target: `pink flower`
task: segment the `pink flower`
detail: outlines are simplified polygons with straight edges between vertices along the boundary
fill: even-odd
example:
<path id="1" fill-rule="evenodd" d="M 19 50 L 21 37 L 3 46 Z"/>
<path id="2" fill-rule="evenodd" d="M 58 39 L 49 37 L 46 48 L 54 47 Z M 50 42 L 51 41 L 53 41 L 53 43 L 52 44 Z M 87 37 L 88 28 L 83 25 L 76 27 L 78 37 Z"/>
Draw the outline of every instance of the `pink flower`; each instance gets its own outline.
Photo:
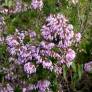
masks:
<path id="1" fill-rule="evenodd" d="M 34 32 L 29 32 L 30 39 L 31 38 L 35 38 L 36 37 L 36 33 Z"/>
<path id="2" fill-rule="evenodd" d="M 22 92 L 26 92 L 27 90 L 27 88 L 22 88 Z"/>
<path id="3" fill-rule="evenodd" d="M 43 1 L 41 0 L 32 0 L 32 1 L 31 5 L 33 9 L 40 9 L 40 11 L 43 7 Z"/>
<path id="4" fill-rule="evenodd" d="M 70 49 L 69 48 L 66 54 L 66 61 L 69 62 L 70 62 L 75 58 L 76 54 L 74 50 Z"/>
<path id="5" fill-rule="evenodd" d="M 78 43 L 81 39 L 81 32 L 80 34 L 79 32 L 75 34 L 76 43 L 77 41 Z"/>
<path id="6" fill-rule="evenodd" d="M 10 48 L 9 46 L 7 49 L 11 56 L 12 54 L 13 56 L 17 54 L 18 49 L 17 49 L 14 47 Z"/>
<path id="7" fill-rule="evenodd" d="M 87 72 L 92 72 L 92 61 L 89 62 L 84 64 L 84 70 Z"/>
<path id="8" fill-rule="evenodd" d="M 30 62 L 26 63 L 24 66 L 24 70 L 27 74 L 31 74 L 36 72 L 36 68 L 35 65 L 34 65 Z"/>
<path id="9" fill-rule="evenodd" d="M 37 86 L 37 87 L 39 90 L 39 92 L 46 92 L 46 90 L 48 90 L 50 85 L 50 81 L 46 80 L 42 80 L 44 81 L 38 81 Z"/>
<path id="10" fill-rule="evenodd" d="M 13 47 L 19 45 L 19 42 L 11 35 L 9 36 L 7 36 L 6 41 L 9 47 Z"/>
<path id="11" fill-rule="evenodd" d="M 27 50 L 30 48 L 30 44 L 28 49 L 28 46 L 27 48 L 28 45 L 23 45 L 25 46 L 21 46 L 18 53 L 18 62 L 21 64 L 25 63 L 29 60 L 32 60 L 31 51 L 32 50 Z"/>
<path id="12" fill-rule="evenodd" d="M 44 41 L 43 40 L 40 44 L 41 47 L 45 49 L 49 49 L 48 50 L 52 49 L 55 45 L 54 43 L 47 43 Z"/>
<path id="13" fill-rule="evenodd" d="M 43 68 L 48 69 L 51 71 L 52 71 L 53 67 L 53 65 L 51 61 L 44 61 L 42 62 Z"/>

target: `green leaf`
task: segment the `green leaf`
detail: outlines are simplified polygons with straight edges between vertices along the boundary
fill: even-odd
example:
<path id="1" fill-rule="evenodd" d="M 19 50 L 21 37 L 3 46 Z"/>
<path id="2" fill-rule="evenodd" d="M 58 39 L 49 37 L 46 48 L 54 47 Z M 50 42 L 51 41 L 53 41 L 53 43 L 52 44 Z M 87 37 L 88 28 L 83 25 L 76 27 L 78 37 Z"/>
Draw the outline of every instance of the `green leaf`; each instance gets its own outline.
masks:
<path id="1" fill-rule="evenodd" d="M 5 4 L 4 2 L 3 6 L 9 7 L 9 8 L 14 5 L 14 4 L 13 0 L 5 0 Z"/>
<path id="2" fill-rule="evenodd" d="M 79 79 L 81 79 L 83 71 L 83 64 L 79 65 L 78 66 L 78 75 Z"/>
<path id="3" fill-rule="evenodd" d="M 66 81 L 67 78 L 67 69 L 66 65 L 63 65 L 63 76 Z"/>
<path id="4" fill-rule="evenodd" d="M 8 5 L 10 8 L 13 4 L 13 1 L 11 0 L 9 2 L 8 0 Z"/>
<path id="5" fill-rule="evenodd" d="M 5 0 L 5 5 L 8 6 L 8 0 Z"/>
<path id="6" fill-rule="evenodd" d="M 57 92 L 58 88 L 58 84 L 57 80 L 53 80 L 51 83 L 51 89 L 54 91 L 52 92 Z"/>
<path id="7" fill-rule="evenodd" d="M 0 72 L 0 81 L 1 83 L 4 77 L 6 75 L 4 74 Z"/>
<path id="8" fill-rule="evenodd" d="M 77 71 L 76 67 L 77 69 L 75 62 L 73 62 L 71 68 L 72 66 L 73 71 L 76 72 Z"/>

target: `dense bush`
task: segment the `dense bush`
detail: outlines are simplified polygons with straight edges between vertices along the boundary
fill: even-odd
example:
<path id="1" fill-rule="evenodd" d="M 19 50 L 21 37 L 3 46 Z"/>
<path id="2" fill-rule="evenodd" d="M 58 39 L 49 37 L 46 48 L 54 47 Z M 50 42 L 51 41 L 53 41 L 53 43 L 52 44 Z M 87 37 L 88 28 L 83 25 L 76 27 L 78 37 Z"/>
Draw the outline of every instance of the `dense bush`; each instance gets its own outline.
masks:
<path id="1" fill-rule="evenodd" d="M 91 63 L 92 57 L 92 38 L 91 40 L 92 32 L 92 1 L 90 0 L 1 0 L 0 3 L 0 92 L 91 92 L 92 83 L 91 85 L 92 77 L 92 61 Z"/>

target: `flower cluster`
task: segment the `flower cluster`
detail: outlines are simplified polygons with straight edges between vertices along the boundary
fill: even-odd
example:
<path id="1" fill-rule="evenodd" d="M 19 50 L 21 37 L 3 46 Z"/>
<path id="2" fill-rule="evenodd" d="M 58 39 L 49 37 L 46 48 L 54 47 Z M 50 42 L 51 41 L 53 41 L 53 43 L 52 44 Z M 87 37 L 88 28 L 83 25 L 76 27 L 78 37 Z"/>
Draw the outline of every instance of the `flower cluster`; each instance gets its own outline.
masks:
<path id="1" fill-rule="evenodd" d="M 36 70 L 35 65 L 34 65 L 30 62 L 27 61 L 32 61 L 32 59 L 33 57 L 37 59 L 36 54 L 37 54 L 36 47 L 37 46 L 32 46 L 29 44 L 24 44 L 24 40 L 26 36 L 30 38 L 28 39 L 34 40 L 35 36 L 36 38 L 36 33 L 31 31 L 30 32 L 26 31 L 21 31 L 17 29 L 16 28 L 16 33 L 15 31 L 14 35 L 7 36 L 6 41 L 8 47 L 7 48 L 12 58 L 12 56 L 15 57 L 13 56 L 17 57 L 15 56 L 19 57 L 17 59 L 18 64 L 24 64 L 24 71 L 28 74 L 30 74 L 36 72 Z"/>
<path id="2" fill-rule="evenodd" d="M 7 36 L 6 41 L 6 42 L 8 46 L 8 51 L 9 51 L 11 55 L 16 55 L 16 53 L 19 54 L 17 53 L 20 49 L 18 48 L 21 48 L 19 47 L 24 45 L 24 38 L 25 40 L 27 36 L 28 38 L 34 40 L 35 36 L 36 38 L 36 33 L 31 31 L 19 31 L 17 28 L 16 31 L 14 35 L 11 35 Z"/>
<path id="3" fill-rule="evenodd" d="M 71 49 L 68 49 L 68 50 L 65 57 L 66 58 L 66 62 L 70 65 L 69 66 L 71 65 L 70 61 L 74 60 L 74 59 L 76 55 L 75 51 Z"/>
<path id="4" fill-rule="evenodd" d="M 53 70 L 53 65 L 51 61 L 44 61 L 42 62 L 43 68 L 47 69 L 51 71 Z"/>
<path id="5" fill-rule="evenodd" d="M 59 47 L 62 48 L 67 48 L 72 45 L 73 41 L 74 41 L 74 37 L 77 38 L 77 41 L 80 41 L 81 35 L 80 33 L 74 34 L 73 27 L 70 23 L 69 25 L 69 21 L 65 18 L 66 17 L 61 14 L 56 14 L 58 15 L 49 15 L 51 16 L 47 17 L 46 22 L 45 26 L 44 24 L 41 30 L 42 31 L 42 35 L 44 39 L 54 43 L 55 44 Z"/>
<path id="6" fill-rule="evenodd" d="M 46 20 L 47 23 L 44 25 L 43 26 L 41 30 L 42 36 L 44 40 L 39 43 L 41 44 L 36 45 L 24 44 L 24 41 L 25 37 L 30 37 L 28 38 L 34 39 L 36 37 L 36 33 L 31 31 L 21 31 L 20 33 L 18 29 L 16 29 L 15 35 L 11 35 L 6 38 L 6 41 L 8 46 L 8 50 L 12 56 L 17 55 L 18 59 L 18 62 L 21 64 L 25 64 L 24 67 L 24 71 L 29 74 L 36 72 L 36 66 L 29 62 L 35 61 L 36 64 L 42 64 L 43 68 L 47 69 L 51 71 L 53 70 L 58 73 L 56 66 L 59 68 L 61 67 L 58 66 L 61 66 L 63 64 L 65 64 L 69 66 L 73 63 L 72 62 L 76 55 L 75 51 L 70 48 L 70 47 L 73 43 L 74 39 L 75 40 L 78 42 L 79 42 L 81 37 L 80 33 L 74 34 L 73 30 L 73 26 L 72 25 L 68 23 L 68 21 L 63 15 L 59 14 L 55 15 L 50 15 Z M 51 63 L 53 62 L 49 59 L 48 59 L 49 57 L 57 59 L 57 62 L 55 63 Z M 53 48 L 56 48 L 60 50 L 57 52 L 53 51 Z M 60 69 L 62 72 L 62 66 L 61 69 Z"/>
<path id="7" fill-rule="evenodd" d="M 33 64 L 29 62 L 25 64 L 24 67 L 24 71 L 28 73 L 29 74 L 35 73 L 36 71 L 35 65 L 33 65 Z"/>
<path id="8" fill-rule="evenodd" d="M 45 91 L 50 92 L 52 92 L 50 88 L 50 83 L 51 85 L 50 81 L 46 80 L 39 80 L 36 84 L 32 85 L 33 84 L 26 86 L 28 87 L 24 87 L 22 90 L 22 92 L 31 92 L 33 90 L 38 90 L 38 92 L 47 92 Z"/>
<path id="9" fill-rule="evenodd" d="M 49 92 L 50 81 L 46 80 L 42 80 L 44 81 L 38 81 L 37 86 L 37 87 L 39 90 L 39 92 L 47 92 L 45 91 Z"/>
<path id="10" fill-rule="evenodd" d="M 76 54 L 74 50 L 71 49 L 71 47 L 75 42 L 79 42 L 81 38 L 81 34 L 79 33 L 74 33 L 73 28 L 73 26 L 69 23 L 68 19 L 66 19 L 64 15 L 60 14 L 56 14 L 58 15 L 52 15 L 48 16 L 46 20 L 46 24 L 44 24 L 41 30 L 41 32 L 42 36 L 45 41 L 45 42 L 42 42 L 42 46 L 46 49 L 50 49 L 50 50 L 54 48 L 59 48 L 62 52 L 62 56 L 59 56 L 60 54 L 58 56 L 60 57 L 59 60 L 61 63 L 67 63 L 65 64 L 70 65 L 71 63 L 71 61 L 75 58 Z M 45 45 L 45 43 L 49 44 L 47 45 Z M 69 63 L 70 61 L 70 64 Z"/>
<path id="11" fill-rule="evenodd" d="M 8 47 L 7 48 L 11 56 L 12 57 L 17 59 L 16 62 L 18 62 L 19 65 L 23 66 L 24 72 L 28 75 L 30 76 L 31 74 L 32 76 L 36 75 L 39 69 L 38 68 L 42 66 L 43 71 L 44 69 L 52 73 L 53 72 L 55 73 L 58 78 L 58 75 L 62 74 L 62 65 L 64 64 L 68 66 L 69 67 L 74 59 L 76 55 L 75 51 L 74 50 L 73 51 L 71 47 L 74 43 L 78 43 L 79 42 L 81 38 L 81 34 L 79 33 L 74 33 L 73 28 L 73 27 L 65 17 L 65 16 L 61 14 L 56 14 L 58 15 L 52 15 L 48 16 L 46 20 L 46 24 L 43 25 L 41 31 L 42 41 L 37 44 L 34 43 L 36 37 L 36 33 L 30 30 L 26 31 L 23 31 L 16 29 L 15 33 L 6 37 L 6 42 Z M 42 80 L 40 79 L 34 84 L 33 85 L 31 90 L 36 89 L 40 92 L 44 92 L 48 91 L 49 92 L 51 89 L 49 87 L 51 84 L 49 80 L 49 77 L 46 77 L 48 78 Z M 25 87 L 23 90 L 27 90 Z M 30 41 L 30 40 L 32 40 L 31 44 Z M 38 74 L 37 76 L 39 76 Z"/>
<path id="12" fill-rule="evenodd" d="M 84 64 L 84 70 L 89 73 L 92 72 L 92 61 L 89 62 Z"/>
<path id="13" fill-rule="evenodd" d="M 7 48 L 11 56 L 11 58 L 14 57 L 16 58 L 17 55 L 17 58 L 16 63 L 17 61 L 19 65 L 20 64 L 23 66 L 24 70 L 24 71 L 27 75 L 31 75 L 35 73 L 35 75 L 37 71 L 36 71 L 39 65 L 41 64 L 45 70 L 46 69 L 52 71 L 54 70 L 56 74 L 57 72 L 58 74 L 62 73 L 62 69 L 61 72 L 59 72 L 55 64 L 54 66 L 51 60 L 48 60 L 48 58 L 51 54 L 53 52 L 49 51 L 53 46 L 53 43 L 52 43 L 45 45 L 43 45 L 47 43 L 42 42 L 36 46 L 34 45 L 28 44 L 24 44 L 24 43 L 23 39 L 24 40 L 27 34 L 27 37 L 29 34 L 29 38 L 34 39 L 34 38 L 36 35 L 37 34 L 33 32 L 19 31 L 17 28 L 16 31 L 14 34 L 14 35 L 7 36 L 6 41 L 8 47 Z M 50 82 L 48 80 L 44 81 L 40 80 L 41 81 L 37 81 L 39 82 L 35 85 L 34 86 L 32 89 L 38 89 L 39 91 L 40 92 L 45 92 L 46 90 L 50 90 L 49 88 Z M 49 49 L 45 47 L 47 46 L 51 47 Z M 6 77 L 11 77 L 9 76 L 11 75 L 7 76 Z M 55 56 L 58 57 L 58 55 Z M 25 90 L 27 89 L 22 89 Z M 7 78 L 9 79 L 11 78 Z"/>
<path id="14" fill-rule="evenodd" d="M 32 1 L 31 5 L 33 9 L 40 9 L 40 11 L 43 7 L 43 1 L 41 0 L 32 0 Z"/>
<path id="15" fill-rule="evenodd" d="M 0 7 L 0 13 L 8 14 L 9 12 L 10 14 L 14 13 L 12 14 L 26 11 L 29 9 L 34 8 L 32 9 L 37 9 L 41 10 L 43 7 L 43 1 L 41 0 L 32 0 L 32 2 L 28 4 L 23 2 L 21 1 L 23 0 L 12 0 L 12 4 L 13 2 L 12 7 L 4 8 L 6 7 Z"/>

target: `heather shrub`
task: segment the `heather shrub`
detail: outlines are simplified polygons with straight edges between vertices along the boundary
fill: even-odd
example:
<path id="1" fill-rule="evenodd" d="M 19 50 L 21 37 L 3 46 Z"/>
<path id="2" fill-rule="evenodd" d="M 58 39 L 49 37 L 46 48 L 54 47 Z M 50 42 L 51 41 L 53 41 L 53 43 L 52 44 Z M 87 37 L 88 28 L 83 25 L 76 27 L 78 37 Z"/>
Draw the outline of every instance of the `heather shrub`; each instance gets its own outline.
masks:
<path id="1" fill-rule="evenodd" d="M 92 33 L 92 21 L 91 17 L 92 13 L 92 1 L 90 0 L 56 0 L 5 0 L 1 0 L 0 3 L 0 58 L 0 92 L 91 92 L 90 89 L 92 87 L 91 83 L 92 79 L 91 80 L 92 67 L 91 63 L 92 58 L 91 53 L 92 55 L 92 49 L 91 45 L 92 41 L 91 37 Z M 86 85 L 85 81 L 86 79 L 87 83 Z M 88 83 L 89 87 L 87 85 Z"/>

